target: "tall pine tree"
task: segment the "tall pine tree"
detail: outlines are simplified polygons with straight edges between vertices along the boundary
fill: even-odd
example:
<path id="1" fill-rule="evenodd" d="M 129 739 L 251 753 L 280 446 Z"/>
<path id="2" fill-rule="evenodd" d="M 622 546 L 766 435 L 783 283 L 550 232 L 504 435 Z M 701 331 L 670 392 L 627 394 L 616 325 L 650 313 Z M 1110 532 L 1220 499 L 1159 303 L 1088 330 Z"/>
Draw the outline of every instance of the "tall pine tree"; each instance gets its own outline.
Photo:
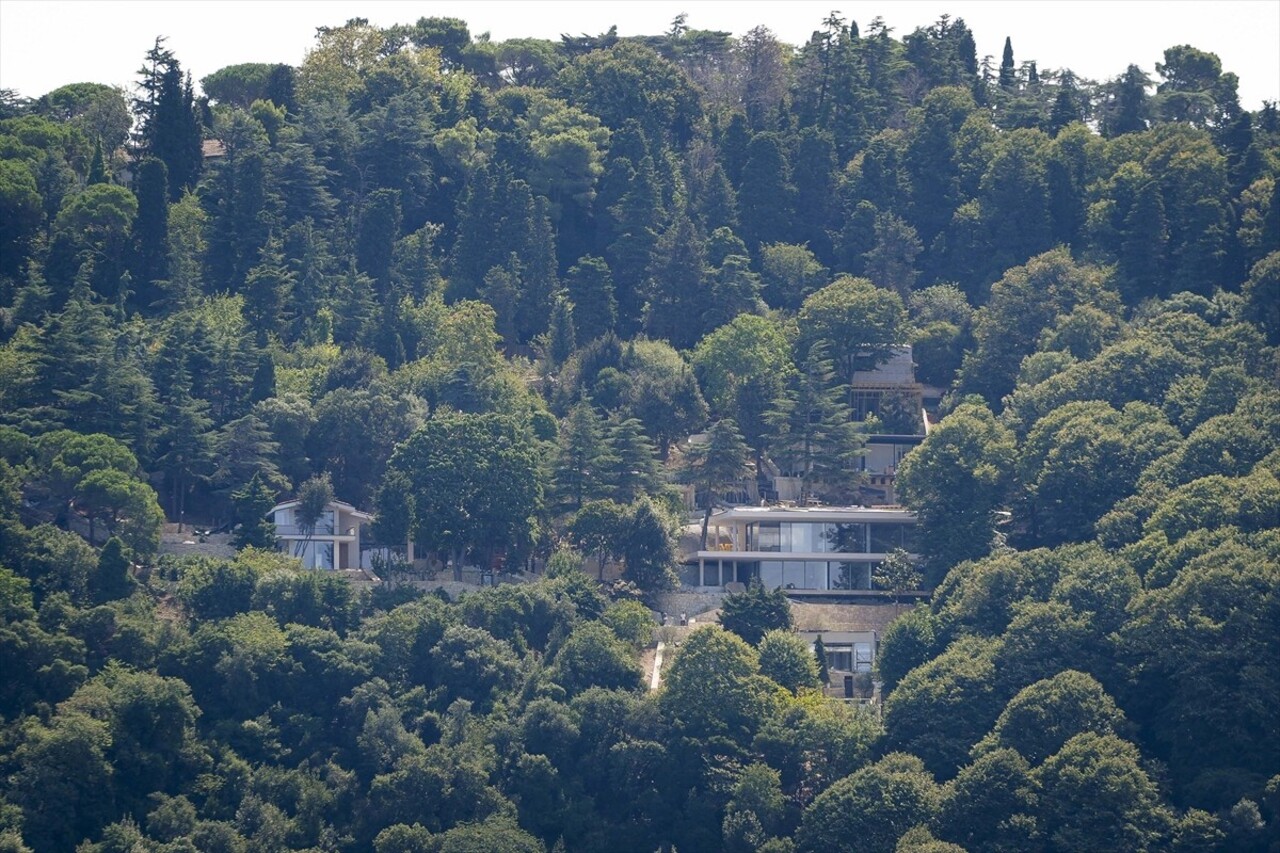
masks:
<path id="1" fill-rule="evenodd" d="M 139 70 L 139 97 L 134 99 L 134 108 L 139 117 L 137 144 L 141 153 L 161 160 L 167 168 L 170 200 L 177 201 L 185 191 L 194 187 L 199 177 L 203 161 L 201 120 L 195 104 L 193 86 L 189 77 L 184 78 L 180 65 L 172 52 L 163 47 L 164 38 L 158 36 L 152 49 L 147 52 L 145 65 Z"/>

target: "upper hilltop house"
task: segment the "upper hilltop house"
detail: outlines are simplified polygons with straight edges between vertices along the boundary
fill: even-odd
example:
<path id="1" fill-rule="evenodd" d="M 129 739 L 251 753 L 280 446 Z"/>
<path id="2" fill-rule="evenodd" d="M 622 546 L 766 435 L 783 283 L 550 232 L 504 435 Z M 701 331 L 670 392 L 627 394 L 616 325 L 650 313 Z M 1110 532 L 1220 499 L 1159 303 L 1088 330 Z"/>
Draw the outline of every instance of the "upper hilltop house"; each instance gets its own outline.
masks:
<path id="1" fill-rule="evenodd" d="M 868 436 L 865 455 L 858 462 L 865 478 L 858 497 L 864 505 L 897 505 L 897 497 L 894 487 L 897 468 L 904 456 L 923 441 L 929 432 L 930 420 L 927 405 L 933 398 L 928 389 L 916 380 L 911 345 L 900 345 L 893 348 L 888 360 L 873 370 L 855 372 L 850 383 L 853 417 L 859 421 L 873 415 L 881 425 L 880 430 Z"/>
<path id="2" fill-rule="evenodd" d="M 301 501 L 295 499 L 277 504 L 269 513 L 275 526 L 278 550 L 301 559 L 304 568 L 325 569 L 361 569 L 361 548 L 362 526 L 372 522 L 373 515 L 358 510 L 349 504 L 334 500 L 327 503 L 313 530 L 308 530 L 299 524 L 297 511 Z"/>
<path id="3" fill-rule="evenodd" d="M 897 495 L 894 487 L 897 469 L 905 455 L 925 440 L 932 423 L 928 408 L 938 402 L 939 392 L 916 381 L 911 345 L 894 346 L 887 361 L 874 369 L 855 372 L 849 385 L 853 420 L 864 422 L 873 417 L 878 429 L 868 435 L 864 454 L 857 463 L 863 479 L 858 491 L 858 502 L 865 506 L 898 505 Z M 802 479 L 786 470 L 768 466 L 759 483 L 745 483 L 734 497 L 738 502 L 747 503 L 799 501 L 802 491 Z"/>

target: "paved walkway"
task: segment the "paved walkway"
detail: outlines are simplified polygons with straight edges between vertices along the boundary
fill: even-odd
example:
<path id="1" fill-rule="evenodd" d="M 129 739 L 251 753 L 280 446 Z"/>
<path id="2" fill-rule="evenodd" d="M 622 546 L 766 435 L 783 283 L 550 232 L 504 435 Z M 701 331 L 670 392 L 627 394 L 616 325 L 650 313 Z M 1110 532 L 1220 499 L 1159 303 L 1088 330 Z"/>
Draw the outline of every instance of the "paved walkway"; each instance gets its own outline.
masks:
<path id="1" fill-rule="evenodd" d="M 656 648 L 650 685 L 650 690 L 657 690 L 660 685 L 660 678 L 662 665 L 664 656 L 665 644 L 663 641 L 658 641 Z"/>

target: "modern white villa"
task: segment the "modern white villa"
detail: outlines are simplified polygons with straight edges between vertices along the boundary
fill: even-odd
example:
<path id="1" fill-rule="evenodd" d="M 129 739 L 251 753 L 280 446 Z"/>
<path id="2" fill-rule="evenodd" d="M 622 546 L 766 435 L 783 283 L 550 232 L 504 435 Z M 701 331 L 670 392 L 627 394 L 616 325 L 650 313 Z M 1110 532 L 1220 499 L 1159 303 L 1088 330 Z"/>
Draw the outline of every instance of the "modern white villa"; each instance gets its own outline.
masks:
<path id="1" fill-rule="evenodd" d="M 313 530 L 307 531 L 298 523 L 297 512 L 300 500 L 289 500 L 276 505 L 270 513 L 276 529 L 278 550 L 301 559 L 305 568 L 326 569 L 357 569 L 361 567 L 361 525 L 371 523 L 373 516 L 343 502 L 331 501 L 322 513 Z"/>
<path id="2" fill-rule="evenodd" d="M 681 586 L 716 591 L 732 584 L 746 584 L 756 576 L 765 587 L 812 591 L 871 590 L 873 568 L 896 548 L 914 552 L 915 514 L 900 508 L 866 507 L 803 507 L 783 506 L 738 506 L 711 515 L 706 546 L 685 556 L 680 571 Z"/>

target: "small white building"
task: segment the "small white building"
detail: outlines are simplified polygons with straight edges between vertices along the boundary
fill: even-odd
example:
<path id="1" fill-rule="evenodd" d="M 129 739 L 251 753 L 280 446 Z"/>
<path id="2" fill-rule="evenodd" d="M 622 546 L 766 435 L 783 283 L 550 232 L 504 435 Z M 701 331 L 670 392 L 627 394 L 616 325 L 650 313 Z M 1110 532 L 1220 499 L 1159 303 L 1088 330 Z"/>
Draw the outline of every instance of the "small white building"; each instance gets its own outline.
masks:
<path id="1" fill-rule="evenodd" d="M 327 504 L 313 530 L 307 531 L 298 523 L 297 512 L 300 501 L 292 500 L 275 505 L 270 513 L 276 529 L 278 550 L 302 560 L 304 568 L 327 569 L 359 569 L 361 564 L 360 553 L 361 525 L 372 522 L 373 516 L 340 501 L 332 501 Z"/>

